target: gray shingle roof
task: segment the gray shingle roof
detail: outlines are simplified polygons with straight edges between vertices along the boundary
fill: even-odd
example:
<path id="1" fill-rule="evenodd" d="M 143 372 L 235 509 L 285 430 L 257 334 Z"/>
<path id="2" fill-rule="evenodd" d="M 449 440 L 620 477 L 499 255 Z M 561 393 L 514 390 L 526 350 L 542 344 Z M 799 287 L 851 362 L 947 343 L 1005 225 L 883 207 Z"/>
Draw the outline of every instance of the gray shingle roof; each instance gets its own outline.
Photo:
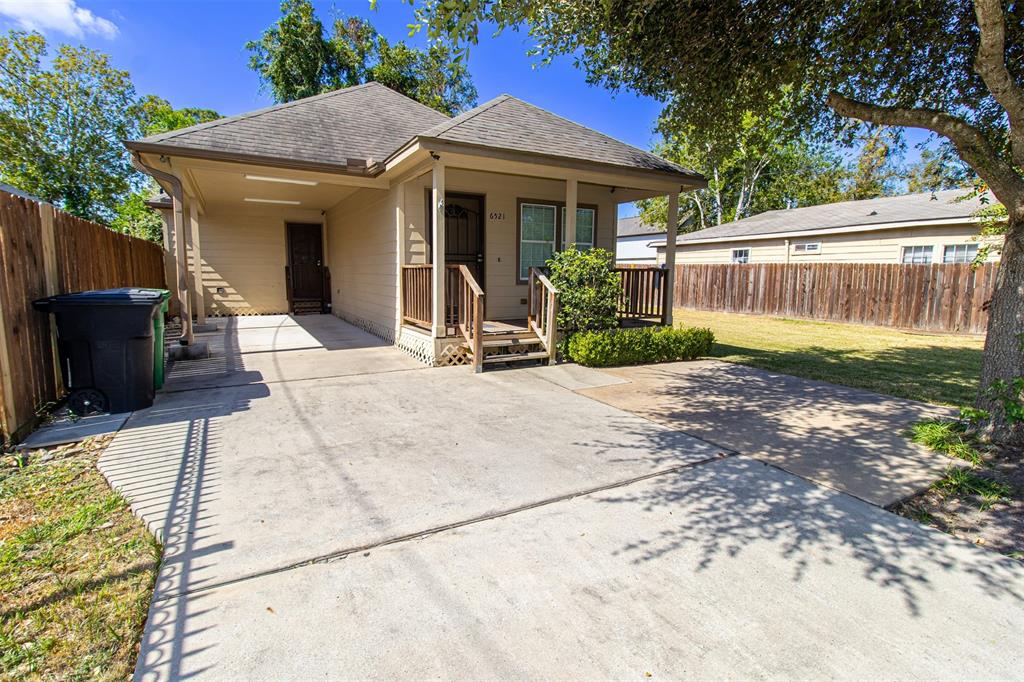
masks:
<path id="1" fill-rule="evenodd" d="M 165 145 L 203 151 L 343 166 L 348 158 L 382 161 L 425 128 L 449 120 L 447 116 L 376 82 L 372 82 L 197 125 L 141 139 L 140 143 Z"/>
<path id="2" fill-rule="evenodd" d="M 657 235 L 666 233 L 666 229 L 656 226 L 647 224 L 642 221 L 640 216 L 620 217 L 617 223 L 617 237 L 623 237 L 643 235 Z"/>
<path id="3" fill-rule="evenodd" d="M 543 155 L 569 158 L 626 167 L 680 174 L 696 179 L 702 179 L 699 174 L 625 143 L 508 95 L 502 95 L 486 103 L 420 133 L 422 137 Z"/>
<path id="4" fill-rule="evenodd" d="M 608 136 L 507 95 L 503 95 L 452 119 L 380 84 L 373 82 L 327 93 L 129 142 L 129 148 L 174 149 L 189 150 L 198 155 L 221 155 L 319 165 L 344 167 L 348 158 L 381 162 L 418 137 L 473 145 L 669 173 L 700 181 L 704 179 L 698 174 Z"/>
<path id="5" fill-rule="evenodd" d="M 879 224 L 969 218 L 985 205 L 980 198 L 958 201 L 970 192 L 965 189 L 951 190 L 836 203 L 792 209 L 772 210 L 744 219 L 680 235 L 676 243 L 698 240 L 719 239 L 843 228 L 862 227 L 866 230 Z M 996 202 L 995 198 L 988 194 L 989 205 Z"/>

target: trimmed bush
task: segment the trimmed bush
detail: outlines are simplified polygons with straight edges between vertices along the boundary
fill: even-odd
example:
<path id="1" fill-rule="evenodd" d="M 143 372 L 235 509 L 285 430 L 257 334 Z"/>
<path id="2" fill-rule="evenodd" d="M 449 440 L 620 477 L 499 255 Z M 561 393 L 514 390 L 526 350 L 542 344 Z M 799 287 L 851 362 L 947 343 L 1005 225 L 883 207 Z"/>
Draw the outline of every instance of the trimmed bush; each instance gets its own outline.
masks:
<path id="1" fill-rule="evenodd" d="M 705 328 L 639 327 L 580 332 L 568 340 L 568 356 L 581 365 L 592 367 L 602 367 L 695 359 L 699 357 L 708 355 L 714 342 L 712 330 Z"/>
<path id="2" fill-rule="evenodd" d="M 559 290 L 559 307 L 557 323 L 566 340 L 583 331 L 607 329 L 618 326 L 617 306 L 621 290 L 621 278 L 614 270 L 614 254 L 607 250 L 596 248 L 581 252 L 573 245 L 555 254 L 547 263 L 550 281 Z"/>

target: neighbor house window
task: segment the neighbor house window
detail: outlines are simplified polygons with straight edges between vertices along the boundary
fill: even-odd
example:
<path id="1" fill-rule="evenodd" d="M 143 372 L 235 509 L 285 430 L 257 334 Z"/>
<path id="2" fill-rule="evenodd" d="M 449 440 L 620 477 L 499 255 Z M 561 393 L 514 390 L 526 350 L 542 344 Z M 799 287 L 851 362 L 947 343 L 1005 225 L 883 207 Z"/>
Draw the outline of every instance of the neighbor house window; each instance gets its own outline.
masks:
<path id="1" fill-rule="evenodd" d="M 821 242 L 798 242 L 793 244 L 793 250 L 796 255 L 808 255 L 819 254 L 821 250 Z"/>
<path id="2" fill-rule="evenodd" d="M 543 267 L 556 249 L 556 226 L 557 206 L 522 202 L 520 206 L 520 234 L 519 279 L 526 281 L 531 267 Z"/>
<path id="3" fill-rule="evenodd" d="M 731 262 L 735 264 L 744 264 L 749 262 L 750 252 L 750 248 L 744 249 L 733 249 L 731 253 Z"/>
<path id="4" fill-rule="evenodd" d="M 964 264 L 973 262 L 978 253 L 979 245 L 975 243 L 971 244 L 945 245 L 943 252 L 943 263 L 957 263 Z"/>
<path id="5" fill-rule="evenodd" d="M 592 208 L 577 208 L 577 212 L 575 242 L 578 250 L 583 251 L 592 249 L 594 245 L 594 239 L 596 211 Z M 566 208 L 562 206 L 561 215 L 562 224 L 561 235 L 561 243 L 566 244 Z"/>
<path id="6" fill-rule="evenodd" d="M 932 260 L 933 247 L 929 245 L 927 246 L 913 246 L 903 247 L 902 252 L 902 263 L 907 264 L 930 264 Z"/>
<path id="7" fill-rule="evenodd" d="M 565 242 L 565 223 L 566 209 L 562 203 L 548 203 L 520 200 L 519 207 L 519 254 L 517 276 L 519 283 L 525 283 L 528 278 L 530 267 L 544 267 L 555 251 L 562 249 Z M 577 207 L 576 242 L 578 250 L 585 251 L 594 248 L 596 235 L 596 207 Z"/>

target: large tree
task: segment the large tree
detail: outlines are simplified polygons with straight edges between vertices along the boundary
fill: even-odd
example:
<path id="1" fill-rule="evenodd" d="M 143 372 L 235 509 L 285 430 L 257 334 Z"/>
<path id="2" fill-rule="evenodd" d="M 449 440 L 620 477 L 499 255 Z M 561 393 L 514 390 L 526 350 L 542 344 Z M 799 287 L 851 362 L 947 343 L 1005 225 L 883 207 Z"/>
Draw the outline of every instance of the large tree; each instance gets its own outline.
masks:
<path id="1" fill-rule="evenodd" d="M 924 128 L 947 141 L 1007 209 L 1008 222 L 995 295 L 988 306 L 989 320 L 978 404 L 992 412 L 993 436 L 1005 442 L 1024 443 L 1024 423 L 1015 421 L 994 394 L 1021 400 L 1020 393 L 1003 389 L 1024 373 L 1024 3 L 1008 0 L 636 0 L 421 0 L 420 15 L 434 37 L 448 37 L 458 46 L 477 41 L 482 23 L 493 22 L 499 29 L 528 27 L 541 61 L 569 54 L 593 83 L 630 90 L 668 102 L 684 121 L 709 135 L 728 135 L 747 114 L 771 111 L 781 97 L 796 93 L 791 122 L 795 127 L 833 138 L 849 139 L 857 130 L 851 121 L 898 128 Z"/>
<path id="2" fill-rule="evenodd" d="M 259 74 L 262 85 L 269 90 L 276 101 L 285 102 L 371 81 L 377 81 L 448 115 L 453 115 L 474 105 L 477 94 L 464 61 L 457 59 L 446 45 L 437 42 L 424 49 L 412 47 L 401 41 L 393 44 L 375 30 L 370 21 L 357 17 L 339 17 L 334 21 L 332 34 L 327 36 L 323 25 L 309 0 L 284 0 L 281 5 L 282 17 L 257 39 L 245 45 L 250 52 L 250 66 Z"/>
<path id="3" fill-rule="evenodd" d="M 0 180 L 85 218 L 102 221 L 110 218 L 119 201 L 130 189 L 133 170 L 121 141 L 138 135 L 139 128 L 134 88 L 127 72 L 113 68 L 108 56 L 83 47 L 59 46 L 51 61 L 47 59 L 47 43 L 41 34 L 13 31 L 0 38 Z"/>

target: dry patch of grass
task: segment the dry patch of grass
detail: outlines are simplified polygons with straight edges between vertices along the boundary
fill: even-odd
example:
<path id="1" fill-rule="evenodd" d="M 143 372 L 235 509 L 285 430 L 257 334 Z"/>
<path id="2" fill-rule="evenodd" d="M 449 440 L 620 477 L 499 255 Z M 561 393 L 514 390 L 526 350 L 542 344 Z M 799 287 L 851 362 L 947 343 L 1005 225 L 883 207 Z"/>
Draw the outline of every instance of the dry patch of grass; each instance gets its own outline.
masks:
<path id="1" fill-rule="evenodd" d="M 678 324 L 711 328 L 717 340 L 711 357 L 767 370 L 859 388 L 919 401 L 951 405 L 971 404 L 974 400 L 980 374 L 983 343 L 982 337 L 914 333 L 879 327 L 724 313 L 676 309 L 674 315 Z"/>
<path id="2" fill-rule="evenodd" d="M 124 497 L 112 491 L 94 465 L 110 437 L 16 456 L 5 456 L 0 467 L 0 675 L 5 679 L 125 679 L 131 676 L 160 558 L 160 547 L 132 514 Z"/>

